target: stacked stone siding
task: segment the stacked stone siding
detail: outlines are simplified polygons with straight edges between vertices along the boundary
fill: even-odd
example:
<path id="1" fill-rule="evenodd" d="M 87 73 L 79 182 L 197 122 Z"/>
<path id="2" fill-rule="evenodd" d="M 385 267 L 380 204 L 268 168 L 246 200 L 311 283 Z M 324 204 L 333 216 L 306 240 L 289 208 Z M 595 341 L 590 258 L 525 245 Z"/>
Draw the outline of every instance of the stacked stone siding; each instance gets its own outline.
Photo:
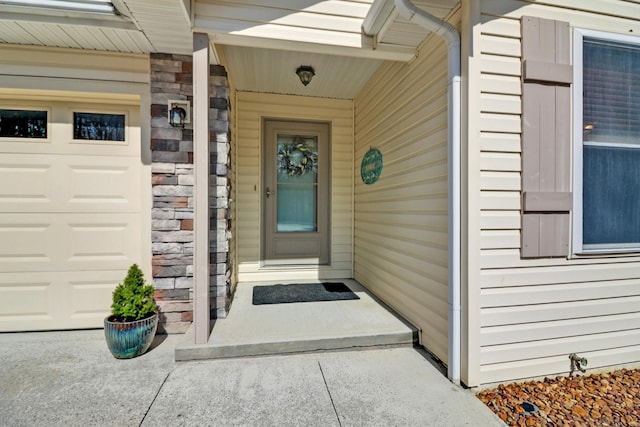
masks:
<path id="1" fill-rule="evenodd" d="M 183 128 L 173 127 L 168 123 L 168 99 L 188 100 L 192 105 L 192 59 L 188 55 L 152 54 L 150 59 L 151 75 L 151 132 L 153 204 L 152 213 L 152 250 L 153 282 L 156 289 L 155 296 L 161 311 L 159 330 L 166 333 L 180 333 L 186 331 L 193 319 L 193 205 L 194 185 L 193 164 L 193 131 L 190 123 Z M 228 88 L 223 67 L 212 67 L 211 87 L 210 156 L 211 184 L 210 211 L 211 279 L 212 317 L 226 317 L 229 301 L 228 227 L 227 212 L 229 190 L 227 184 L 229 142 L 228 109 Z"/>
<path id="2" fill-rule="evenodd" d="M 229 177 L 231 162 L 230 158 L 229 95 L 229 89 L 226 71 L 223 66 L 211 65 L 210 70 L 210 143 L 211 174 L 210 187 L 210 231 L 210 264 L 211 304 L 212 318 L 223 318 L 227 315 L 231 297 L 231 274 L 232 266 L 230 254 L 231 224 L 229 204 L 231 190 Z"/>

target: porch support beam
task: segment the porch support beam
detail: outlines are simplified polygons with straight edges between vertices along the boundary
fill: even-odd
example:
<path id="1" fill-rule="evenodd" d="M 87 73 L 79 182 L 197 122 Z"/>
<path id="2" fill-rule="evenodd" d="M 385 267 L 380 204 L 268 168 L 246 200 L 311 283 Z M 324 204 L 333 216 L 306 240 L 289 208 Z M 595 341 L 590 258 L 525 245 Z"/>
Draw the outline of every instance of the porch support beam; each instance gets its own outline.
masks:
<path id="1" fill-rule="evenodd" d="M 209 131 L 209 40 L 208 34 L 198 33 L 193 33 L 193 150 L 194 172 L 194 220 L 193 224 L 194 234 L 194 330 L 194 344 L 207 344 L 210 333 L 210 290 L 209 217 L 209 176 L 210 172 Z"/>

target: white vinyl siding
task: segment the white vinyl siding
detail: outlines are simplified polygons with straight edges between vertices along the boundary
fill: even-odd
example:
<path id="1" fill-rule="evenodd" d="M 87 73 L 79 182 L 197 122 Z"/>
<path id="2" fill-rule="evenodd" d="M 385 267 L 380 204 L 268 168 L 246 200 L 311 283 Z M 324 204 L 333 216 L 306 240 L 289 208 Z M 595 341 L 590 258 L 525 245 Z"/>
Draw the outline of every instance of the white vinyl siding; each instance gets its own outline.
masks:
<path id="1" fill-rule="evenodd" d="M 108 93 L 137 93 L 141 91 L 139 84 L 144 84 L 143 89 L 148 88 L 149 76 L 149 60 L 147 55 L 129 54 L 95 51 L 88 52 L 77 49 L 64 49 L 14 45 L 0 45 L 0 87 L 8 87 L 78 91 L 106 93 L 105 97 L 109 97 Z M 115 83 L 119 89 L 112 89 Z"/>
<path id="2" fill-rule="evenodd" d="M 474 52 L 480 55 L 477 64 L 479 76 L 473 74 L 469 79 L 480 83 L 469 88 L 470 105 L 477 105 L 478 110 L 470 110 L 470 128 L 478 130 L 478 141 L 470 129 L 469 157 L 476 161 L 479 169 L 469 171 L 479 175 L 480 196 L 470 199 L 469 215 L 479 215 L 480 234 L 470 229 L 469 239 L 480 239 L 469 246 L 480 249 L 479 271 L 469 270 L 469 286 L 472 293 L 479 282 L 480 328 L 470 330 L 470 334 L 479 334 L 480 352 L 471 358 L 477 357 L 477 367 L 470 367 L 472 379 L 469 385 L 509 381 L 523 378 L 569 373 L 568 354 L 574 352 L 589 359 L 589 369 L 640 362 L 640 304 L 640 259 L 634 255 L 564 259 L 520 259 L 520 152 L 521 91 L 520 74 L 520 17 L 526 15 L 569 22 L 572 27 L 638 34 L 640 10 L 635 4 L 616 1 L 584 1 L 577 10 L 574 2 L 556 0 L 543 5 L 535 2 L 483 0 L 481 4 L 479 39 L 474 40 Z"/>
<path id="3" fill-rule="evenodd" d="M 235 209 L 237 241 L 238 278 L 239 282 L 267 280 L 352 278 L 353 190 L 353 102 L 333 99 L 237 92 L 235 110 L 237 134 L 235 138 L 236 178 L 236 194 Z M 261 163 L 262 151 L 261 134 L 262 118 L 275 118 L 291 120 L 308 120 L 329 122 L 331 126 L 331 172 L 330 265 L 292 268 L 260 267 L 261 215 L 261 197 L 264 193 L 261 181 L 262 168 Z"/>
<path id="4" fill-rule="evenodd" d="M 433 35 L 420 50 L 418 57 L 410 63 L 385 63 L 375 75 L 355 101 L 355 120 L 356 140 L 355 163 L 355 278 L 404 317 L 420 329 L 420 343 L 443 361 L 447 361 L 447 282 L 447 67 L 446 45 Z M 379 181 L 371 185 L 364 184 L 360 176 L 360 163 L 364 155 L 370 148 L 379 149 L 383 157 L 383 168 Z"/>

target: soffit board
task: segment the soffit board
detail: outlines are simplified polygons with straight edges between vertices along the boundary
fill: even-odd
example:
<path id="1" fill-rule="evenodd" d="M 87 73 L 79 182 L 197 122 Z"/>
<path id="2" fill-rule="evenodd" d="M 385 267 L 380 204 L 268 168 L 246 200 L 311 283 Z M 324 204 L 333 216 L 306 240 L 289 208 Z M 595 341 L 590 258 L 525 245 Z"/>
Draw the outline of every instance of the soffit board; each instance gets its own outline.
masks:
<path id="1" fill-rule="evenodd" d="M 223 46 L 225 63 L 236 89 L 245 91 L 344 99 L 353 99 L 382 63 L 383 60 L 357 58 L 342 56 L 236 46 Z M 311 65 L 315 71 L 315 75 L 310 83 L 306 87 L 301 83 L 295 72 L 300 65 Z"/>
<path id="2" fill-rule="evenodd" d="M 189 54 L 192 52 L 192 40 L 189 13 L 183 0 L 120 0 L 114 2 L 123 16 L 111 16 L 58 12 L 52 13 L 36 8 L 23 8 L 12 5 L 0 5 L 0 43 L 97 50 L 132 53 L 142 53 L 159 52 Z"/>

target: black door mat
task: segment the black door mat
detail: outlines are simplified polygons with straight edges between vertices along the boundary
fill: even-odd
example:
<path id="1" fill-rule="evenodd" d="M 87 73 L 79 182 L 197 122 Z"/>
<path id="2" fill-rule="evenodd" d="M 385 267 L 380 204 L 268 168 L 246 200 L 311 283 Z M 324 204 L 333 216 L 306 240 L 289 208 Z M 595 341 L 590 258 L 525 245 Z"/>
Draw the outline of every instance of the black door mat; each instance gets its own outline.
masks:
<path id="1" fill-rule="evenodd" d="M 343 283 L 312 283 L 308 284 L 282 284 L 263 286 L 254 286 L 252 305 L 274 304 L 308 302 L 349 300 L 356 300 L 360 298 L 354 293 Z"/>

